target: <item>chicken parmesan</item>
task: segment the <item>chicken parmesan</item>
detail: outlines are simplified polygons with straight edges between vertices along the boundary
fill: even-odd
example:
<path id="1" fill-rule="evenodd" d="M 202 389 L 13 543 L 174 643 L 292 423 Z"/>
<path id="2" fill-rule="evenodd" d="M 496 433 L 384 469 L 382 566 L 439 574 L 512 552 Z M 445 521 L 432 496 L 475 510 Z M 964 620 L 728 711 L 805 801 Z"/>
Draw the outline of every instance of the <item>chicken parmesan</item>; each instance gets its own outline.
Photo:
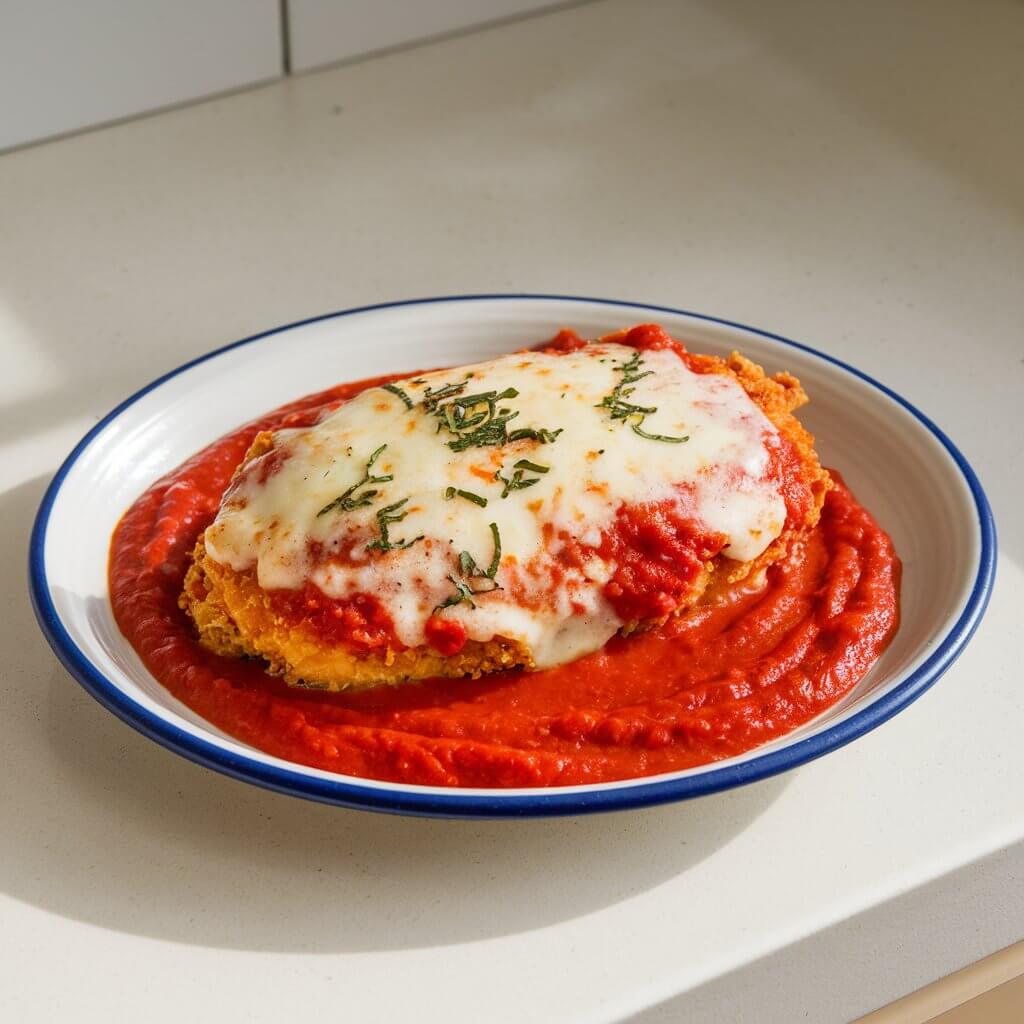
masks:
<path id="1" fill-rule="evenodd" d="M 435 786 L 558 786 L 604 782 L 677 771 L 740 754 L 806 723 L 848 694 L 884 651 L 898 626 L 900 563 L 889 537 L 834 472 L 821 469 L 810 437 L 792 414 L 807 398 L 793 376 L 767 375 L 737 354 L 725 359 L 694 354 L 649 324 L 587 343 L 566 330 L 540 348 L 457 369 L 342 383 L 274 410 L 214 441 L 148 488 L 125 513 L 111 538 L 110 599 L 116 622 L 161 686 L 214 727 L 272 755 L 343 775 Z"/>
<path id="2" fill-rule="evenodd" d="M 366 389 L 304 426 L 283 426 L 257 433 L 194 551 L 180 598 L 205 648 L 219 655 L 255 657 L 291 685 L 340 692 L 438 677 L 475 677 L 508 669 L 547 670 L 600 650 L 613 637 L 648 631 L 693 608 L 709 589 L 758 579 L 816 527 L 831 481 L 815 455 L 813 440 L 792 413 L 807 400 L 797 380 L 786 373 L 771 377 L 736 352 L 727 359 L 691 353 L 655 325 L 644 325 L 588 342 L 565 330 L 541 350 L 522 351 L 480 363 L 387 381 Z"/>

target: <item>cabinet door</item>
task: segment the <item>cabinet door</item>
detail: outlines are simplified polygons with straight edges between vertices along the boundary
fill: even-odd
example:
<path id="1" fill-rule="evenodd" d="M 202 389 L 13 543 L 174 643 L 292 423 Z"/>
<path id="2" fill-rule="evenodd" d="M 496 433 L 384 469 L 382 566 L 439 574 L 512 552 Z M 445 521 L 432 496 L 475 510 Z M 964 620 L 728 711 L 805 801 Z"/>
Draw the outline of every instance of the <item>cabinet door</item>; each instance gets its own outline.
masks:
<path id="1" fill-rule="evenodd" d="M 270 79 L 282 73 L 281 14 L 278 0 L 7 0 L 0 9 L 0 149 Z"/>
<path id="2" fill-rule="evenodd" d="M 542 9 L 553 4 L 527 0 L 288 0 L 291 68 L 299 71 L 424 38 Z"/>

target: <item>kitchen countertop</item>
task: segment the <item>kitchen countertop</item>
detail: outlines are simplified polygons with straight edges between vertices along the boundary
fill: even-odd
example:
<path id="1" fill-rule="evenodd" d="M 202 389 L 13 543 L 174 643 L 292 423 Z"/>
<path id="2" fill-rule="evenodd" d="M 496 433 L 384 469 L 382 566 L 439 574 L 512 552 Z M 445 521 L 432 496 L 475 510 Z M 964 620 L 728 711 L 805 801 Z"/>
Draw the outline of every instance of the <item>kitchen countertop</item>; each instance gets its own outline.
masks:
<path id="1" fill-rule="evenodd" d="M 1024 134 L 1019 130 L 1024 81 L 1024 8 L 1012 2 L 835 5 L 605 0 L 388 55 L 0 157 L 0 589 L 2 807 L 0 1007 L 8 1020 L 282 1020 L 330 1013 L 352 1021 L 389 1021 L 414 1005 L 419 1021 L 493 1021 L 846 1021 L 1024 936 L 1024 700 L 1019 653 L 1003 640 L 1020 636 L 1024 588 L 1024 288 Z M 989 613 L 962 659 L 924 698 L 868 737 L 783 777 L 689 804 L 583 819 L 478 823 L 391 818 L 304 803 L 222 778 L 149 743 L 95 704 L 58 665 L 33 623 L 24 581 L 27 532 L 47 481 L 78 437 L 124 396 L 181 361 L 260 329 L 347 306 L 422 295 L 497 291 L 599 295 L 680 306 L 762 326 L 831 352 L 882 379 L 935 418 L 963 449 L 988 489 L 1000 531 L 1000 567 Z"/>

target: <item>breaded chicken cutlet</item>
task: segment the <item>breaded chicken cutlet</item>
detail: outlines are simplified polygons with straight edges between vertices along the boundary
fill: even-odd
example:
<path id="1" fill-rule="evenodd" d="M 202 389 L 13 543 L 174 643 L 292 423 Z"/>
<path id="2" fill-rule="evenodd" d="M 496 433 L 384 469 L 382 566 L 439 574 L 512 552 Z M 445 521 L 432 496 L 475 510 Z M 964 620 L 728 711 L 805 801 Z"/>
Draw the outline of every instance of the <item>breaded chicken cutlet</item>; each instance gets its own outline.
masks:
<path id="1" fill-rule="evenodd" d="M 808 400 L 797 379 L 784 372 L 771 377 L 737 352 L 726 358 L 689 353 L 654 325 L 643 325 L 587 344 L 565 331 L 548 347 L 368 389 L 309 429 L 266 432 L 257 436 L 226 492 L 216 519 L 197 544 L 180 600 L 206 648 L 224 656 L 257 656 L 288 683 L 330 690 L 356 689 L 440 676 L 477 676 L 510 668 L 539 669 L 597 651 L 612 635 L 650 629 L 692 606 L 713 582 L 741 580 L 783 557 L 793 541 L 815 527 L 830 480 L 814 452 L 813 439 L 792 413 Z"/>

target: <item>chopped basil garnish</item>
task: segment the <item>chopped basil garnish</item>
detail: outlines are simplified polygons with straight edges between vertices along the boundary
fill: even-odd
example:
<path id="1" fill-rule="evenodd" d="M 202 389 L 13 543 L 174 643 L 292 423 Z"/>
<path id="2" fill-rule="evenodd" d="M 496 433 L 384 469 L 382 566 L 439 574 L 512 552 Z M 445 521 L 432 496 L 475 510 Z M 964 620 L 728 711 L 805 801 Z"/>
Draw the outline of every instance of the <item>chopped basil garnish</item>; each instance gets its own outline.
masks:
<path id="1" fill-rule="evenodd" d="M 462 452 L 474 447 L 496 446 L 523 439 L 531 439 L 546 443 L 554 442 L 561 430 L 526 428 L 509 431 L 508 424 L 519 415 L 518 411 L 498 404 L 506 400 L 518 397 L 519 391 L 511 386 L 499 392 L 493 390 L 468 395 L 464 394 L 471 374 L 464 381 L 446 384 L 437 389 L 427 388 L 421 403 L 424 409 L 438 420 L 437 431 L 445 430 L 455 437 L 445 444 L 454 452 Z"/>
<path id="2" fill-rule="evenodd" d="M 656 441 L 671 443 L 682 443 L 689 440 L 689 436 L 678 437 L 659 434 L 654 434 L 648 433 L 642 429 L 642 425 L 643 419 L 639 422 L 631 424 L 631 429 L 638 435 L 644 438 Z"/>
<path id="3" fill-rule="evenodd" d="M 657 412 L 657 407 L 642 406 L 628 401 L 636 389 L 635 384 L 647 376 L 653 375 L 654 371 L 650 370 L 639 372 L 644 362 L 638 350 L 627 360 L 617 365 L 615 369 L 623 374 L 622 378 L 610 394 L 604 397 L 596 407 L 607 409 L 613 421 L 628 422 L 632 430 L 639 436 L 651 440 L 669 443 L 682 443 L 689 440 L 689 436 L 678 437 L 645 432 L 643 426 L 646 416 Z"/>
<path id="4" fill-rule="evenodd" d="M 500 471 L 495 474 L 495 480 L 500 482 L 504 485 L 501 497 L 505 498 L 513 491 L 527 488 L 539 482 L 539 477 L 526 477 L 526 472 L 545 474 L 550 471 L 550 467 L 535 463 L 527 459 L 520 459 L 514 465 L 514 473 L 509 477 L 502 476 Z"/>
<path id="5" fill-rule="evenodd" d="M 500 535 L 497 524 L 492 522 L 489 526 L 492 536 L 493 544 L 494 548 L 491 562 L 486 573 L 487 577 L 493 580 L 495 577 L 500 565 L 501 555 L 501 544 Z"/>
<path id="6" fill-rule="evenodd" d="M 468 551 L 462 551 L 459 555 L 459 565 L 462 576 L 467 578 L 482 577 L 493 580 L 499 568 L 502 550 L 499 530 L 496 523 L 492 523 L 488 525 L 492 535 L 493 547 L 492 559 L 486 571 L 482 570 Z"/>
<path id="7" fill-rule="evenodd" d="M 467 386 L 467 380 L 452 384 L 446 384 L 436 390 L 428 387 L 424 393 L 422 403 L 425 409 L 429 412 L 434 412 L 439 402 L 443 400 L 460 394 Z"/>
<path id="8" fill-rule="evenodd" d="M 486 570 L 482 570 L 468 551 L 462 551 L 459 555 L 459 570 L 463 580 L 458 579 L 450 574 L 447 578 L 455 588 L 455 592 L 439 605 L 434 608 L 434 612 L 465 602 L 475 609 L 474 596 L 490 593 L 501 588 L 495 579 L 501 560 L 501 546 L 500 533 L 496 522 L 489 525 L 492 536 L 494 548 L 491 562 Z M 464 581 L 473 579 L 486 580 L 492 585 L 474 588 Z"/>
<path id="9" fill-rule="evenodd" d="M 412 410 L 414 406 L 413 401 L 403 389 L 392 383 L 383 384 L 381 388 L 388 391 L 398 396 L 405 405 L 407 410 Z"/>
<path id="10" fill-rule="evenodd" d="M 543 474 L 548 472 L 550 468 L 523 459 L 514 463 L 514 473 L 509 477 L 502 476 L 500 471 L 495 473 L 495 480 L 504 485 L 500 498 L 506 498 L 512 491 L 529 488 L 539 482 L 540 477 L 526 477 L 526 472 L 530 471 Z"/>
<path id="11" fill-rule="evenodd" d="M 393 480 L 393 474 L 377 475 L 370 472 L 387 445 L 381 445 L 371 456 L 365 466 L 363 478 L 321 509 L 316 515 L 320 517 L 334 510 L 349 511 L 368 506 L 380 492 L 369 485 L 386 483 Z M 410 547 L 425 538 L 421 535 L 409 540 L 391 540 L 389 533 L 390 526 L 403 520 L 408 515 L 408 510 L 401 511 L 408 501 L 408 497 L 378 510 L 376 516 L 380 537 L 367 545 L 367 550 L 379 550 L 383 552 Z"/>
<path id="12" fill-rule="evenodd" d="M 381 537 L 367 545 L 367 550 L 378 550 L 385 552 L 392 550 L 408 548 L 424 538 L 422 534 L 410 540 L 398 540 L 392 541 L 389 536 L 389 525 L 400 522 L 407 516 L 408 510 L 397 512 L 409 501 L 408 497 L 375 512 Z"/>
<path id="13" fill-rule="evenodd" d="M 337 509 L 343 511 L 349 511 L 369 505 L 379 492 L 377 489 L 360 490 L 370 485 L 386 483 L 393 480 L 393 475 L 389 474 L 378 476 L 371 473 L 371 469 L 387 446 L 386 444 L 379 447 L 371 456 L 366 464 L 363 477 L 344 492 L 326 505 L 317 514 L 317 518 Z"/>
<path id="14" fill-rule="evenodd" d="M 553 431 L 545 429 L 522 428 L 512 431 L 507 438 L 511 442 L 528 439 L 537 441 L 543 444 L 554 442 L 563 430 L 563 428 L 559 428 Z"/>
<path id="15" fill-rule="evenodd" d="M 445 489 L 444 496 L 446 500 L 450 500 L 457 496 L 461 497 L 477 505 L 482 508 L 486 507 L 488 503 L 488 499 L 474 493 L 450 486 Z"/>
<path id="16" fill-rule="evenodd" d="M 453 396 L 433 411 L 442 426 L 455 436 L 455 440 L 446 443 L 453 452 L 461 452 L 469 448 L 503 444 L 507 439 L 507 423 L 517 416 L 518 412 L 505 408 L 497 409 L 497 403 L 505 399 L 518 397 L 518 391 L 511 387 L 501 392 L 491 391 L 468 395 Z"/>
<path id="17" fill-rule="evenodd" d="M 464 583 L 450 575 L 446 578 L 452 583 L 455 588 L 455 593 L 451 595 L 440 604 L 433 609 L 436 612 L 459 604 L 465 602 L 469 604 L 471 608 L 476 609 L 473 599 L 474 592 Z"/>

